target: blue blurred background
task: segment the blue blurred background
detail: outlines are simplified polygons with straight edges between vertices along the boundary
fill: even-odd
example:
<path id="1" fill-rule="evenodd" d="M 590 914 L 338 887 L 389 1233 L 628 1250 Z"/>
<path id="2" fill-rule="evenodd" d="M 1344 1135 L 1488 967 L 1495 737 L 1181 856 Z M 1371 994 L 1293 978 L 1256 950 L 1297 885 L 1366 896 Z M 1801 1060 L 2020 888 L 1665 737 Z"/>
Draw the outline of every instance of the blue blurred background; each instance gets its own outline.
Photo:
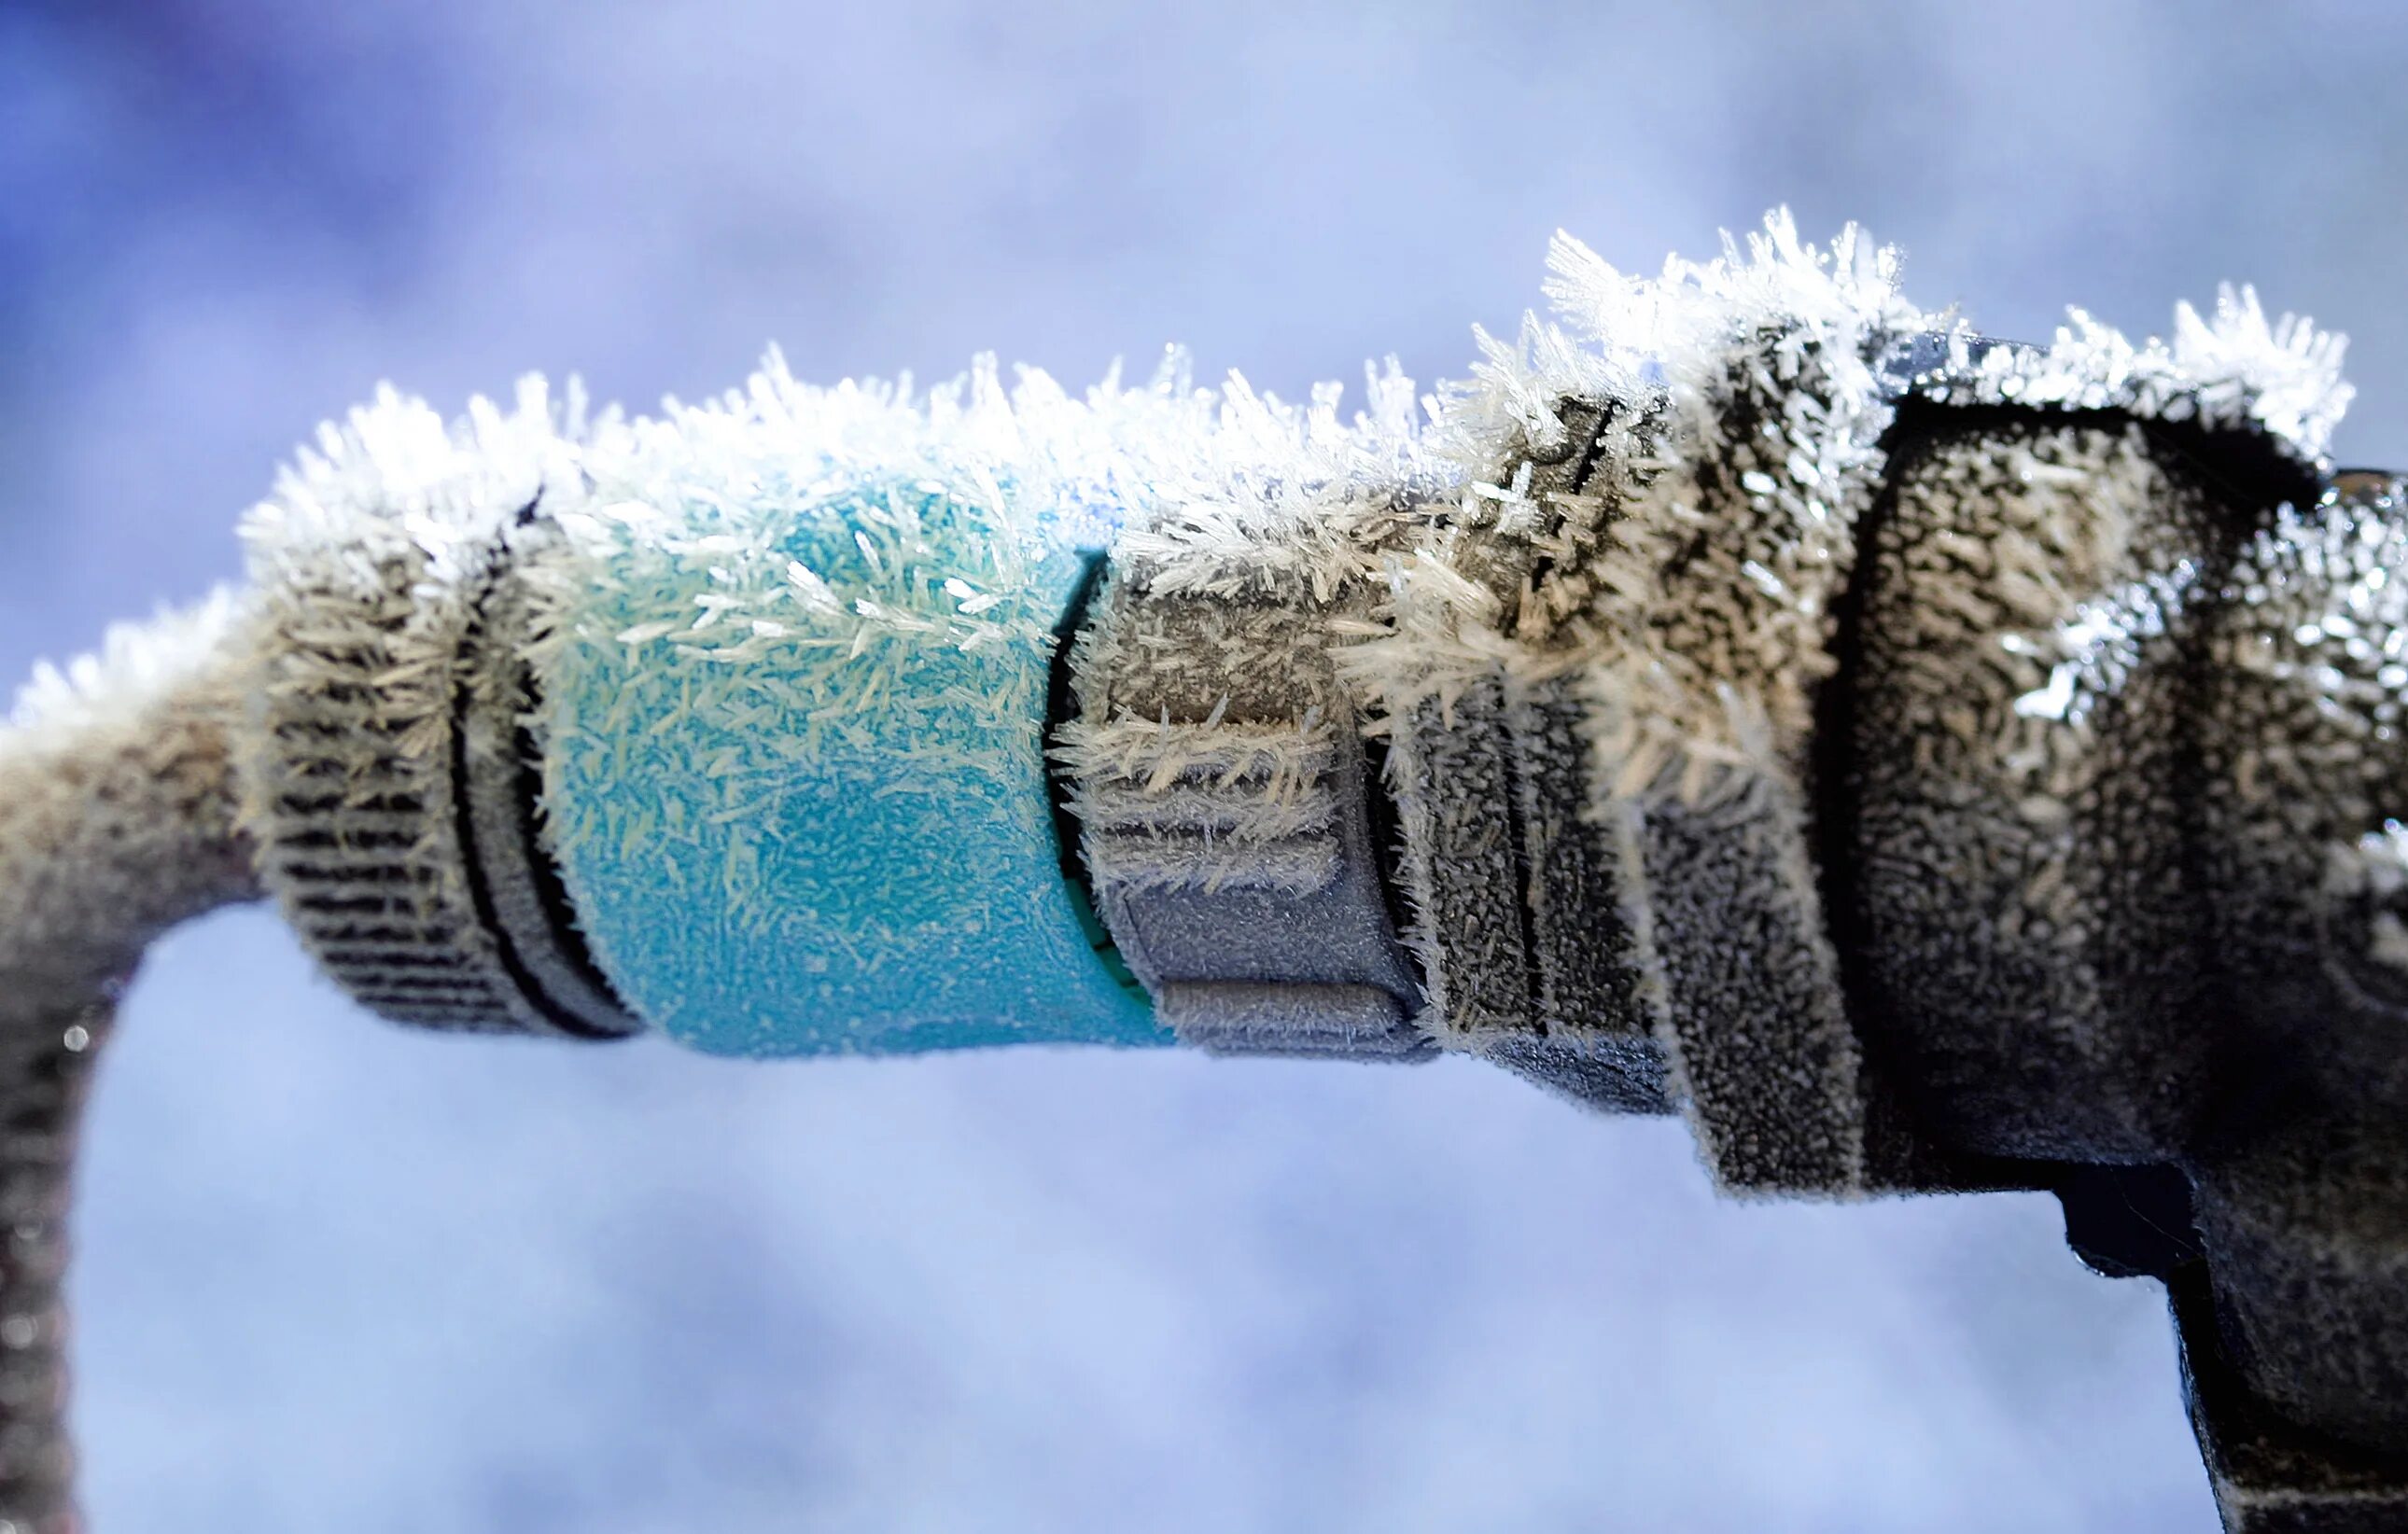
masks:
<path id="1" fill-rule="evenodd" d="M 1047 1051 L 905 1062 L 738 1067 L 642 1044 L 597 1050 L 422 1039 L 357 1015 L 264 914 L 241 911 L 172 937 L 140 981 L 98 1095 L 80 1211 L 79 1418 L 96 1526 L 117 1530 L 2203 1530 L 2214 1527 L 2156 1287 L 2086 1276 L 2039 1196 L 1827 1209 L 1716 1204 L 1676 1125 L 1599 1119 L 1461 1061 L 1410 1071 Z M 7 4 L 0 23 L 0 678 L 238 572 L 232 524 L 297 439 L 388 378 L 450 407 L 541 367 L 639 405 L 731 385 L 774 338 L 804 376 L 955 370 L 982 348 L 1082 380 L 1176 340 L 1287 395 L 1393 351 L 1424 380 L 1467 366 L 1469 323 L 1513 323 L 1560 224 L 1623 266 L 1650 266 L 1786 201 L 1817 238 L 1853 217 L 1908 251 L 1908 291 L 2004 335 L 2042 336 L 2068 301 L 2141 331 L 2231 277 L 2351 331 L 2361 401 L 2340 443 L 2346 460 L 2408 462 L 2408 327 L 2399 298 L 2408 16 L 2387 6 L 1379 6 L 1352 15 L 1294 1 L 1114 9 L 1051 5 L 222 0 Z"/>

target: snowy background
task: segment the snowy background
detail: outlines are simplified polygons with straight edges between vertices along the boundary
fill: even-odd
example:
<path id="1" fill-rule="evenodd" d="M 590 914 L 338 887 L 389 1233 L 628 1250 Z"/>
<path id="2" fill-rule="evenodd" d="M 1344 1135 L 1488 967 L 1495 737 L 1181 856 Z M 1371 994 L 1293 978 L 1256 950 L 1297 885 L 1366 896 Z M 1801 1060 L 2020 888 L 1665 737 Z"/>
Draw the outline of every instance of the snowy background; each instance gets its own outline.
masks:
<path id="1" fill-rule="evenodd" d="M 1831 1210 L 1715 1204 L 1676 1125 L 1591 1118 L 1498 1072 L 1455 1061 L 1411 1071 L 1048 1052 L 894 1063 L 736 1067 L 647 1044 L 594 1050 L 417 1038 L 356 1014 L 263 914 L 242 911 L 185 929 L 155 953 L 102 1078 L 80 1211 L 79 1417 L 100 1531 L 1383 1530 L 2205 1530 L 2213 1526 L 2155 1286 L 2086 1277 L 2038 1196 Z M 295 440 L 388 378 L 450 406 L 540 366 L 639 404 L 733 384 L 774 337 L 804 376 L 953 371 L 983 348 L 1082 380 L 1174 339 L 1285 394 L 1393 350 L 1425 380 L 1466 366 L 1472 321 L 1511 327 L 1560 224 L 1626 267 L 1697 252 L 1784 200 L 1817 239 L 1853 217 L 1909 251 L 1908 291 L 2009 336 L 2042 336 L 2067 301 L 2141 331 L 2231 277 L 2351 331 L 2362 404 L 2341 437 L 2345 460 L 2408 462 L 2408 310 L 2401 304 L 2408 21 L 2384 7 L 1381 5 L 1351 18 L 1292 0 L 1105 9 L 1036 5 L 230 0 L 9 4 L 0 41 L 0 676 L 237 572 L 232 524 Z"/>

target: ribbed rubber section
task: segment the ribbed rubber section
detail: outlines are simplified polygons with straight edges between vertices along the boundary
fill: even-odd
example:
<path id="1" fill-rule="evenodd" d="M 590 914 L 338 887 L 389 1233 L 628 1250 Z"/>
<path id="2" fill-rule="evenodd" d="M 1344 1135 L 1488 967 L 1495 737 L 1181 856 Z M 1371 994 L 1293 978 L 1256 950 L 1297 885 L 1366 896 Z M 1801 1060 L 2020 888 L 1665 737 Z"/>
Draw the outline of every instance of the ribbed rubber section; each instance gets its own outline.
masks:
<path id="1" fill-rule="evenodd" d="M 480 961 L 470 915 L 452 907 L 465 896 L 465 880 L 447 887 L 436 862 L 449 848 L 428 828 L 449 811 L 449 786 L 429 781 L 435 774 L 398 749 L 402 729 L 361 704 L 329 700 L 323 713 L 353 715 L 340 724 L 325 718 L 279 725 L 278 740 L 289 750 L 294 781 L 273 801 L 281 820 L 263 856 L 263 872 L 283 898 L 294 925 L 318 961 L 362 1004 L 394 1020 L 436 1026 L 510 1031 L 518 1025 L 509 996 Z"/>
<path id="2" fill-rule="evenodd" d="M 533 808 L 493 803 L 532 782 L 517 754 L 528 747 L 515 729 L 492 726 L 523 710 L 524 677 L 510 633 L 485 639 L 486 610 L 507 571 L 501 545 L 483 566 L 437 585 L 415 559 L 388 559 L 383 592 L 363 593 L 353 567 L 320 584 L 298 579 L 279 595 L 280 646 L 269 662 L 263 750 L 254 764 L 252 793 L 261 872 L 315 958 L 357 1001 L 388 1019 L 435 1028 L 601 1039 L 638 1031 L 597 979 L 582 990 L 544 982 L 580 966 L 583 953 L 567 923 L 504 922 L 549 904 L 530 884 L 548 864 L 533 843 Z"/>
<path id="3" fill-rule="evenodd" d="M 265 814 L 258 823 L 261 870 L 311 953 L 357 1001 L 392 1020 L 437 1027 L 491 1031 L 539 1031 L 518 1014 L 478 931 L 454 825 L 450 656 L 426 654 L 429 639 L 448 638 L 453 651 L 466 616 L 462 594 L 447 591 L 423 608 L 411 600 L 408 581 L 419 571 L 387 566 L 394 588 L 370 603 L 339 585 L 296 589 L 288 595 L 308 620 L 283 625 L 291 653 L 269 663 L 280 675 L 265 699 L 271 757 L 262 774 Z"/>

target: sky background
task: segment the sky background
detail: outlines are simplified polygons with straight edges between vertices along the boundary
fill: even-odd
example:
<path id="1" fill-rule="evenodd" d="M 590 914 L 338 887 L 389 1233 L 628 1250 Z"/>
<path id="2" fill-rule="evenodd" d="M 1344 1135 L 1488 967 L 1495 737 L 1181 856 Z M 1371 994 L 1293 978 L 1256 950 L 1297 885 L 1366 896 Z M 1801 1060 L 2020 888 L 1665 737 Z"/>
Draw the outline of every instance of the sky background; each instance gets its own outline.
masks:
<path id="1" fill-rule="evenodd" d="M 414 1037 L 350 1008 L 264 913 L 243 910 L 173 935 L 139 981 L 97 1091 L 79 1209 L 78 1416 L 98 1530 L 2210 1530 L 2158 1291 L 2087 1276 L 2038 1195 L 1833 1209 L 1717 1204 L 1677 1125 L 1596 1117 L 1460 1060 L 1411 1069 L 1038 1051 L 898 1062 L 735 1066 L 646 1043 L 598 1049 Z M 982 349 L 1082 381 L 1175 340 L 1288 396 L 1391 351 L 1425 381 L 1467 366 L 1471 322 L 1507 329 L 1536 297 L 1547 236 L 1564 226 L 1627 268 L 1698 252 L 1784 201 L 1817 239 L 1855 218 L 1906 251 L 1908 293 L 2006 336 L 2043 336 L 2068 302 L 2141 332 L 2231 278 L 2351 332 L 2359 405 L 2339 438 L 2344 461 L 2408 463 L 2406 11 L 2375 5 L 1381 5 L 1352 14 L 1290 0 L 1107 9 L 1037 4 L 397 0 L 0 5 L 0 678 L 239 573 L 233 525 L 296 441 L 388 379 L 450 408 L 539 367 L 640 406 L 734 385 L 772 339 L 802 376 L 953 372 Z"/>

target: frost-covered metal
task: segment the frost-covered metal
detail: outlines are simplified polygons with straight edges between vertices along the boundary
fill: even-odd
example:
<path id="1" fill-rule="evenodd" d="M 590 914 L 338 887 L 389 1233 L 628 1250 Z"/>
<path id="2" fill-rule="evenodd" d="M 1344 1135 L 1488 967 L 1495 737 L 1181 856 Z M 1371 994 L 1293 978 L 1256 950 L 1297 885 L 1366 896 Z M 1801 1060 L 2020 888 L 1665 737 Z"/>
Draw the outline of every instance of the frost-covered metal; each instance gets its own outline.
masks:
<path id="1" fill-rule="evenodd" d="M 385 1015 L 416 1023 L 607 1038 L 650 1025 L 738 1053 L 876 1052 L 1056 1037 L 1385 1061 L 1474 1054 L 1600 1109 L 1684 1114 L 1717 1183 L 1743 1197 L 2047 1187 L 2094 1265 L 2168 1283 L 2203 1445 L 2232 1527 L 2344 1530 L 2408 1515 L 2408 498 L 2389 476 L 2332 476 L 2325 452 L 2346 400 L 2340 339 L 2235 293 L 2138 343 L 2077 312 L 2047 345 L 2002 345 L 1902 295 L 1895 256 L 1851 231 L 1817 250 L 1781 214 L 1716 259 L 1627 277 L 1567 237 L 1552 252 L 1551 308 L 1433 394 L 1377 368 L 1355 415 L 1332 385 L 1299 405 L 1164 371 L 1082 394 L 982 363 L 955 385 L 802 384 L 775 358 L 740 392 L 633 421 L 528 388 L 459 424 L 389 394 L 326 433 L 248 523 L 255 589 L 34 694 L 0 740 L 0 998 L 20 1083 L 21 1241 L 0 1270 L 0 1520 L 52 1517 L 64 1471 L 54 1432 L 56 1212 L 75 1081 L 142 941 L 185 914 L 265 886 L 332 975 Z"/>

